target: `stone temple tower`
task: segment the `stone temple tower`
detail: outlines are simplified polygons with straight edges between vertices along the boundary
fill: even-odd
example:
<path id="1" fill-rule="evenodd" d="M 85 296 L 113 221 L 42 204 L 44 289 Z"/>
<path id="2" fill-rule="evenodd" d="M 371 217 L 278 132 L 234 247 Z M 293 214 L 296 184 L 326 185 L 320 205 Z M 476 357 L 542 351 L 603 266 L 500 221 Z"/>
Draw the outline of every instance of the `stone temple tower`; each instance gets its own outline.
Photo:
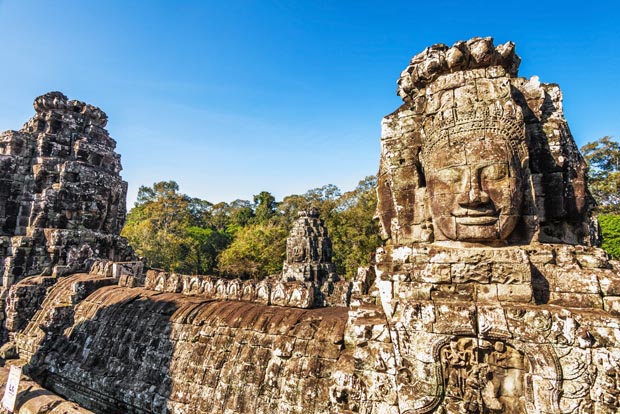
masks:
<path id="1" fill-rule="evenodd" d="M 307 211 L 299 211 L 297 220 L 294 224 L 287 242 L 287 258 L 283 265 L 282 279 L 286 282 L 296 281 L 307 282 L 313 282 L 316 286 L 320 286 L 329 279 L 333 280 L 336 274 L 336 269 L 332 261 L 332 243 L 316 209 L 312 208 Z"/>
<path id="2" fill-rule="evenodd" d="M 127 183 L 120 176 L 121 167 L 120 155 L 115 152 L 116 143 L 106 131 L 107 115 L 97 107 L 75 100 L 69 100 L 61 92 L 50 92 L 35 99 L 34 106 L 36 113 L 19 131 L 7 131 L 0 134 L 0 274 L 2 278 L 1 291 L 29 275 L 51 272 L 54 266 L 64 267 L 66 272 L 78 271 L 95 258 L 123 261 L 133 259 L 133 252 L 119 235 L 125 219 Z"/>

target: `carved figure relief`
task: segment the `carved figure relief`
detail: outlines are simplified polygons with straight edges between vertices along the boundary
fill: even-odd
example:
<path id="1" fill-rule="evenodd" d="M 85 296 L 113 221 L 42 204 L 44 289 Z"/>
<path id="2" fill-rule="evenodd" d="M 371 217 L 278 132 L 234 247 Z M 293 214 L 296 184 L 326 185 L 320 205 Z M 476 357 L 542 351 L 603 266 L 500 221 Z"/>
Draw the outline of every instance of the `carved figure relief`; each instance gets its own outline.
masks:
<path id="1" fill-rule="evenodd" d="M 526 381 L 529 371 L 528 361 L 521 352 L 502 341 L 489 341 L 466 337 L 452 340 L 440 350 L 440 357 L 445 387 L 444 399 L 441 405 L 448 413 L 526 413 L 525 397 L 526 393 Z"/>
<path id="2" fill-rule="evenodd" d="M 601 376 L 600 399 L 603 405 L 611 411 L 612 410 L 620 411 L 620 368 L 611 368 Z"/>
<path id="3" fill-rule="evenodd" d="M 290 238 L 287 241 L 288 248 L 287 251 L 287 257 L 289 262 L 298 263 L 303 263 L 306 259 L 306 251 L 308 250 L 305 244 L 306 244 L 304 239 L 296 239 Z"/>

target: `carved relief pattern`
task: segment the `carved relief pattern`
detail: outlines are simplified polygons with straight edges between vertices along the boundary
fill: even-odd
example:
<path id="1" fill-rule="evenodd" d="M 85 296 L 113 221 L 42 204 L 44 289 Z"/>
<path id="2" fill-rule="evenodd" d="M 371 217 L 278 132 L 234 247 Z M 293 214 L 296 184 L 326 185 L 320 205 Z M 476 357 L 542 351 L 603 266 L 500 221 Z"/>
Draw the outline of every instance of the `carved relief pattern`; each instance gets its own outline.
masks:
<path id="1" fill-rule="evenodd" d="M 460 338 L 452 341 L 441 350 L 441 357 L 443 377 L 445 385 L 445 396 L 441 406 L 449 412 L 482 413 L 525 413 L 525 394 L 526 380 L 529 370 L 528 364 L 522 353 L 511 346 L 502 341 L 479 341 L 475 338 Z"/>

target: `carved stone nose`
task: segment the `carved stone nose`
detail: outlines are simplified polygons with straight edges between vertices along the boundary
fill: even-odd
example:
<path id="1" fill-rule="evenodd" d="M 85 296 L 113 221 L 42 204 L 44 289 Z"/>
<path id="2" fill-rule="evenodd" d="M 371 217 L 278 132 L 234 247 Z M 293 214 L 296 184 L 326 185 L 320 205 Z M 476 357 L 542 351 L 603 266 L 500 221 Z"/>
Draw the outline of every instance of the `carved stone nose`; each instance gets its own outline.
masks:
<path id="1" fill-rule="evenodd" d="M 469 192 L 469 201 L 472 202 L 479 202 L 480 200 L 480 189 L 477 187 L 471 187 L 470 191 Z"/>
<path id="2" fill-rule="evenodd" d="M 483 204 L 488 203 L 490 199 L 488 195 L 482 188 L 480 180 L 480 176 L 479 171 L 474 170 L 474 171 L 469 170 L 469 180 L 470 188 L 468 194 L 468 196 L 461 205 L 473 206 L 477 206 Z"/>

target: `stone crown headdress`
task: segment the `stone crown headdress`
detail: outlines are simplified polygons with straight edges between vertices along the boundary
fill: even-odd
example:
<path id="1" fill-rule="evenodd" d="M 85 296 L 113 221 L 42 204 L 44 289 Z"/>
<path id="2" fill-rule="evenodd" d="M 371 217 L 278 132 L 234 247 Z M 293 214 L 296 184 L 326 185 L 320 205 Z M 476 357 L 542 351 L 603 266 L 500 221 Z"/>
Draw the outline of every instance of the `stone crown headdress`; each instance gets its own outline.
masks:
<path id="1" fill-rule="evenodd" d="M 422 147 L 421 158 L 423 165 L 427 165 L 426 160 L 430 154 L 437 150 L 436 147 L 447 143 L 451 144 L 462 143 L 469 139 L 485 139 L 492 134 L 493 138 L 500 137 L 504 138 L 512 149 L 514 153 L 522 163 L 528 158 L 528 153 L 525 136 L 525 130 L 521 110 L 510 101 L 502 103 L 496 101 L 489 104 L 480 104 L 462 111 L 457 108 L 452 108 L 426 118 L 422 131 Z M 472 138 L 472 132 L 476 134 Z"/>
<path id="2" fill-rule="evenodd" d="M 397 94 L 406 102 L 410 101 L 421 92 L 423 93 L 426 86 L 434 81 L 441 75 L 460 71 L 498 66 L 502 66 L 511 77 L 517 76 L 519 66 L 521 59 L 515 52 L 515 43 L 509 42 L 495 47 L 491 37 L 482 38 L 478 37 L 470 39 L 466 42 L 462 41 L 456 42 L 451 48 L 444 44 L 437 44 L 427 48 L 422 52 L 413 57 L 406 69 L 402 72 L 398 82 Z"/>
<path id="3" fill-rule="evenodd" d="M 425 159 L 436 150 L 437 145 L 463 143 L 467 140 L 491 138 L 495 139 L 499 137 L 507 141 L 513 152 L 522 162 L 528 158 L 525 129 L 521 109 L 512 98 L 509 78 L 517 75 L 520 58 L 516 55 L 514 43 L 510 42 L 495 47 L 491 37 L 470 39 L 466 42 L 457 42 L 450 48 L 442 44 L 434 45 L 412 58 L 411 62 L 400 78 L 398 92 L 406 102 L 415 102 L 416 108 L 423 101 L 421 108 L 424 116 L 421 132 L 422 144 L 421 161 L 426 165 Z M 467 72 L 459 76 L 457 72 Z"/>
<path id="4" fill-rule="evenodd" d="M 37 113 L 54 112 L 70 112 L 84 117 L 90 120 L 90 122 L 103 128 L 106 126 L 108 118 L 104 111 L 97 107 L 77 100 L 69 100 L 63 93 L 55 91 L 47 93 L 36 98 L 33 105 Z"/>

